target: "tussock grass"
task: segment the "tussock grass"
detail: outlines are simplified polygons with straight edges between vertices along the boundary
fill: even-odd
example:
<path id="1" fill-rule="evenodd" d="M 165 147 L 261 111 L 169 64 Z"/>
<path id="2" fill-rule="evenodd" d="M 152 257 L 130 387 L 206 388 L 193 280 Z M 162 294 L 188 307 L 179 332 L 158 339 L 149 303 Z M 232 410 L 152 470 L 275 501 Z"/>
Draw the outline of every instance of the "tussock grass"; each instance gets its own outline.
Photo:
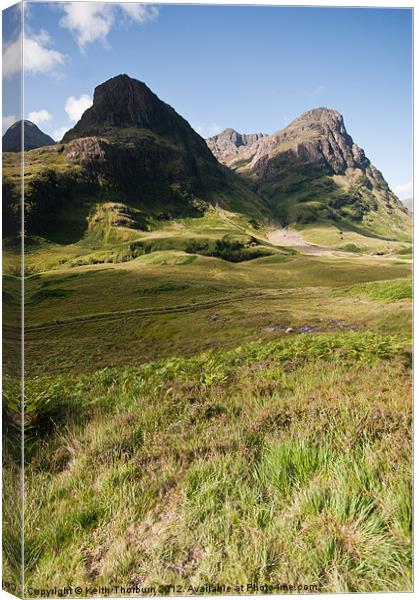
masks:
<path id="1" fill-rule="evenodd" d="M 67 584 L 180 585 L 188 592 L 188 586 L 215 582 L 231 584 L 294 582 L 316 585 L 323 591 L 405 591 L 411 589 L 410 484 L 411 460 L 411 426 L 410 367 L 405 342 L 394 337 L 361 332 L 299 337 L 245 344 L 230 351 L 207 352 L 188 358 L 170 358 L 135 367 L 109 368 L 76 377 L 37 378 L 28 383 L 27 437 L 33 439 L 26 470 L 27 496 L 26 504 L 27 586 L 63 585 L 63 575 Z"/>
<path id="2" fill-rule="evenodd" d="M 411 299 L 413 291 L 412 288 L 412 281 L 409 279 L 404 279 L 400 280 L 382 281 L 363 283 L 365 284 L 357 284 L 348 289 L 347 294 L 355 296 L 363 296 L 375 301 L 390 302 L 394 302 L 405 299 Z"/>

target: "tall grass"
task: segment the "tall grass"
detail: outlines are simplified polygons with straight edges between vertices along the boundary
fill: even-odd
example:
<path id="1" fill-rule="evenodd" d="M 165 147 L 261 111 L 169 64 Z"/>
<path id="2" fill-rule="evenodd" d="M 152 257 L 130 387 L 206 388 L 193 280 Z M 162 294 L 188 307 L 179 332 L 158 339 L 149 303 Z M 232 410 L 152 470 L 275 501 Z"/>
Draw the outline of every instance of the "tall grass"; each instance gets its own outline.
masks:
<path id="1" fill-rule="evenodd" d="M 269 343 L 254 342 L 229 351 L 200 354 L 188 359 L 174 358 L 135 367 L 105 369 L 89 375 L 34 379 L 28 386 L 27 437 L 32 438 L 26 472 L 26 586 L 101 585 L 179 586 L 188 595 L 192 586 L 214 583 L 235 585 L 284 583 L 314 585 L 321 591 L 405 591 L 411 589 L 411 543 L 410 516 L 411 428 L 410 367 L 404 344 L 393 337 L 361 333 L 306 336 Z"/>

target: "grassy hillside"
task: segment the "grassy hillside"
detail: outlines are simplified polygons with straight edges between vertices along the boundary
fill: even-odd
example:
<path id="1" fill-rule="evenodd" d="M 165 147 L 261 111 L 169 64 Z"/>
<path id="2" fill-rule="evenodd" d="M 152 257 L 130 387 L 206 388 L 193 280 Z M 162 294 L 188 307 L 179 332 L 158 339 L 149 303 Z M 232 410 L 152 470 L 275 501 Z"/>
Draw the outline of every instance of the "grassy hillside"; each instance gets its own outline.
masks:
<path id="1" fill-rule="evenodd" d="M 26 235 L 39 236 L 52 242 L 68 244 L 77 242 L 91 232 L 94 222 L 101 223 L 101 217 L 109 223 L 109 213 L 113 212 L 114 223 L 132 231 L 146 231 L 160 227 L 162 221 L 203 216 L 210 206 L 217 206 L 246 214 L 250 218 L 262 219 L 266 207 L 263 201 L 237 177 L 219 165 L 201 140 L 209 156 L 195 159 L 170 139 L 147 130 L 132 130 L 126 127 L 99 138 L 91 137 L 26 152 L 24 172 Z M 17 153 L 5 153 L 3 187 L 4 201 L 5 237 L 17 236 L 19 219 L 21 162 Z M 96 239 L 101 244 L 110 240 Z"/>
<path id="2" fill-rule="evenodd" d="M 233 586 L 289 584 L 311 586 L 314 591 L 379 591 L 410 590 L 410 362 L 404 337 L 356 332 L 285 338 L 242 345 L 233 349 L 121 368 L 108 368 L 82 376 L 41 377 L 28 382 L 27 459 L 26 586 L 99 585 L 139 586 L 143 593 L 192 593 L 192 588 L 213 582 Z"/>
<path id="3" fill-rule="evenodd" d="M 240 262 L 170 250 L 158 250 L 128 261 L 73 267 L 68 262 L 27 277 L 26 383 L 26 586 L 83 585 L 126 585 L 170 594 L 172 585 L 186 593 L 209 582 L 246 586 L 252 584 L 305 584 L 323 591 L 410 590 L 410 325 L 409 261 L 395 256 L 378 257 L 352 254 L 319 257 L 281 251 L 267 257 Z M 7 555 L 5 579 L 15 578 L 19 545 L 12 522 L 5 532 Z M 6 378 L 6 422 L 9 433 L 17 423 L 13 408 L 14 394 Z M 5 485 L 14 470 L 11 458 Z M 32 254 L 33 265 L 45 250 Z"/>
<path id="4" fill-rule="evenodd" d="M 256 181 L 248 179 L 253 188 L 268 204 L 272 213 L 283 225 L 294 224 L 301 228 L 321 226 L 341 231 L 346 235 L 353 233 L 367 237 L 391 241 L 412 241 L 412 219 L 410 213 L 404 210 L 402 206 L 389 209 L 384 206 L 382 192 L 378 190 L 371 190 L 367 179 L 362 180 L 362 172 L 354 170 L 346 176 L 326 175 L 311 166 L 297 165 L 288 169 L 274 181 Z"/>

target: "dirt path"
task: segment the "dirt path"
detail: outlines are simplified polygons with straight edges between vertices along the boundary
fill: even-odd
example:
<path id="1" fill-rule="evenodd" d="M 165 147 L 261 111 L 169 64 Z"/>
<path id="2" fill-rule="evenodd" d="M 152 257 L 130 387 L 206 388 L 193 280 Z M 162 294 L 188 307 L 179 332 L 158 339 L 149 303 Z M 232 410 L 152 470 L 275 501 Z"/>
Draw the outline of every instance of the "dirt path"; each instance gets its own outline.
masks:
<path id="1" fill-rule="evenodd" d="M 272 244 L 278 246 L 288 246 L 305 254 L 318 255 L 324 255 L 331 256 L 333 255 L 333 251 L 327 248 L 308 243 L 297 231 L 286 228 L 280 228 L 278 229 L 272 230 L 267 233 L 267 240 Z"/>

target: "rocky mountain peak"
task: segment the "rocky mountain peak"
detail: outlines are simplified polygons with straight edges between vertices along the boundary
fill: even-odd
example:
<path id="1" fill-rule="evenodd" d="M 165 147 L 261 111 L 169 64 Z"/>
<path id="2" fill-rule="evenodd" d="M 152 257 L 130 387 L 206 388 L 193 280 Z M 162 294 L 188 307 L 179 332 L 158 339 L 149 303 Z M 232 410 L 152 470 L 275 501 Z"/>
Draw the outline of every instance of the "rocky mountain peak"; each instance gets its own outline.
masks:
<path id="1" fill-rule="evenodd" d="M 303 113 L 292 121 L 288 126 L 270 135 L 245 136 L 229 129 L 207 140 L 207 144 L 218 160 L 236 172 L 256 181 L 268 202 L 277 202 L 279 212 L 286 213 L 286 206 L 293 194 L 297 194 L 297 204 L 302 203 L 291 216 L 287 214 L 286 218 L 293 218 L 302 222 L 309 222 L 317 218 L 316 210 L 311 203 L 318 202 L 324 215 L 332 215 L 332 219 L 338 220 L 349 215 L 353 222 L 358 222 L 367 214 L 377 212 L 379 205 L 388 214 L 389 223 L 394 212 L 406 210 L 391 191 L 383 176 L 371 163 L 363 151 L 353 140 L 346 129 L 343 117 L 337 110 L 323 107 L 318 107 Z M 331 196 L 330 205 L 323 206 L 324 199 Z"/>
<path id="2" fill-rule="evenodd" d="M 292 145 L 297 157 L 301 160 L 322 165 L 335 174 L 344 174 L 348 168 L 357 168 L 366 169 L 370 163 L 365 156 L 364 151 L 355 144 L 346 129 L 342 115 L 336 110 L 323 107 L 319 107 L 303 113 L 295 119 L 285 128 L 272 135 L 272 143 L 277 147 Z"/>
<path id="3" fill-rule="evenodd" d="M 115 126 L 134 125 L 140 127 L 149 125 L 152 120 L 153 113 L 158 112 L 161 107 L 161 102 L 153 92 L 142 82 L 131 78 L 124 73 L 113 78 L 96 87 L 94 94 L 93 105 L 89 111 L 104 124 Z"/>
<path id="4" fill-rule="evenodd" d="M 176 134 L 188 124 L 171 107 L 162 101 L 142 82 L 132 78 L 125 74 L 121 74 L 110 79 L 95 88 L 92 106 L 84 112 L 80 120 L 73 129 L 66 133 L 63 139 L 64 143 L 76 138 L 83 137 L 101 135 L 107 130 L 119 128 L 149 129 L 157 133 L 169 133 Z"/>
<path id="5" fill-rule="evenodd" d="M 343 117 L 337 110 L 323 107 L 319 107 L 303 113 L 295 119 L 284 129 L 277 132 L 277 136 L 284 132 L 298 132 L 298 135 L 305 135 L 302 133 L 311 131 L 319 136 L 325 135 L 329 132 L 344 136 L 348 142 L 352 141 L 346 130 Z"/>
<path id="6" fill-rule="evenodd" d="M 252 171 L 259 177 L 277 177 L 278 173 L 277 168 L 273 169 L 272 159 L 286 153 L 290 159 L 319 165 L 327 172 L 337 174 L 344 174 L 348 168 L 357 168 L 366 169 L 370 164 L 362 149 L 355 144 L 345 128 L 343 117 L 337 110 L 323 107 L 318 107 L 303 113 L 295 119 L 286 127 L 270 135 L 256 134 L 239 134 L 232 129 L 227 129 L 217 136 L 208 139 L 207 144 L 219 161 L 234 169 L 238 166 Z"/>
<path id="7" fill-rule="evenodd" d="M 343 122 L 343 116 L 337 110 L 324 107 L 318 107 L 303 113 L 297 117 L 294 121 L 302 122 L 306 121 L 323 122 Z"/>

